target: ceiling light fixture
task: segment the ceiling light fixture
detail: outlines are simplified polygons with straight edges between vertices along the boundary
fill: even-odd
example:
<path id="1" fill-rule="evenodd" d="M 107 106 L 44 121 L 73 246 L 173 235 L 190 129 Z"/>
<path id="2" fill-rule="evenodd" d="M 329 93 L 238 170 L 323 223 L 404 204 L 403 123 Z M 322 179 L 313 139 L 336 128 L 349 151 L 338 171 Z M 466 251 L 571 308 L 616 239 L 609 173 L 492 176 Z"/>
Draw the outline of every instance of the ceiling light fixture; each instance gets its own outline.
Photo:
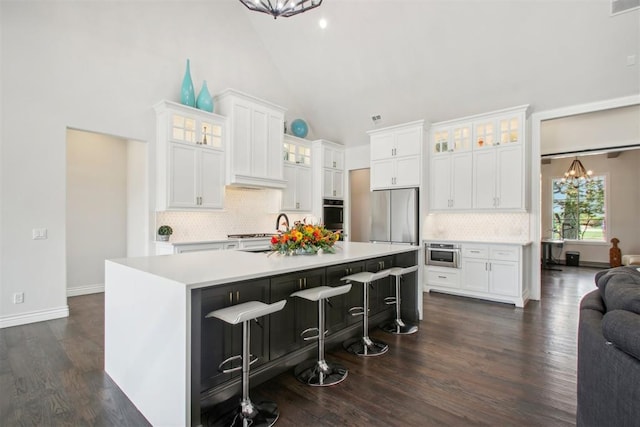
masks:
<path id="1" fill-rule="evenodd" d="M 562 179 L 562 183 L 572 184 L 572 185 L 576 186 L 582 183 L 591 181 L 591 175 L 594 173 L 590 170 L 586 170 L 585 168 L 578 158 L 576 157 L 571 164 L 569 168 Z"/>
<path id="2" fill-rule="evenodd" d="M 240 0 L 241 3 L 251 10 L 272 15 L 275 19 L 280 16 L 287 17 L 296 15 L 317 7 L 321 5 L 322 0 Z"/>

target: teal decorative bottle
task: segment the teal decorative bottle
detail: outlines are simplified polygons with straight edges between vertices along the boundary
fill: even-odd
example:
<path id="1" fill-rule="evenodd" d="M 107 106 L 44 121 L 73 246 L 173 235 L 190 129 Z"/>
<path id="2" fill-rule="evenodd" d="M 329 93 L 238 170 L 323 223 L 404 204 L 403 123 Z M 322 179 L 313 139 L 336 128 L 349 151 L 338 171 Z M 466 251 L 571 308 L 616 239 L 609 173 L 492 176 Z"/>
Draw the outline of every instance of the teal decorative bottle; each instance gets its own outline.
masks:
<path id="1" fill-rule="evenodd" d="M 182 84 L 180 102 L 184 105 L 195 107 L 196 104 L 194 88 L 190 73 L 190 62 L 187 58 L 186 71 L 183 80 Z"/>
<path id="2" fill-rule="evenodd" d="M 206 80 L 202 82 L 203 84 L 199 94 L 196 100 L 196 108 L 209 112 L 213 112 L 214 107 L 212 98 L 208 90 Z"/>

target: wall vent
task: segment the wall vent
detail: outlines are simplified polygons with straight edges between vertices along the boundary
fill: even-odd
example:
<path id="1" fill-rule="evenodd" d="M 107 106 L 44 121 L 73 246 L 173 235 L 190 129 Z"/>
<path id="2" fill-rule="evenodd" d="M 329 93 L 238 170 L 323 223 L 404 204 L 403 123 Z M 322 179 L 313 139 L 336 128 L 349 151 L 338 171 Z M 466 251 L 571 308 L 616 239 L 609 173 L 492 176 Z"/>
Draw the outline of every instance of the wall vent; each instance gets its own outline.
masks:
<path id="1" fill-rule="evenodd" d="M 633 10 L 640 9 L 640 0 L 611 0 L 611 15 L 615 15 Z"/>

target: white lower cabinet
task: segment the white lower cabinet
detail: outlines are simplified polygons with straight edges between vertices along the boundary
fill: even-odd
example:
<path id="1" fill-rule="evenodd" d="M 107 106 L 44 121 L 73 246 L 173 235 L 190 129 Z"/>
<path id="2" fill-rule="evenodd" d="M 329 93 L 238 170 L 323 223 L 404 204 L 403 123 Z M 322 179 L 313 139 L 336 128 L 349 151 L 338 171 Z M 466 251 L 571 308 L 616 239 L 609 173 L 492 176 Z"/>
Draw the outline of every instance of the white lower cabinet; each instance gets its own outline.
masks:
<path id="1" fill-rule="evenodd" d="M 435 267 L 427 267 L 426 271 L 427 283 L 438 286 L 455 289 L 460 287 L 460 278 L 459 269 L 442 267 L 433 266 Z"/>
<path id="2" fill-rule="evenodd" d="M 531 245 L 509 244 L 493 244 L 461 243 L 461 269 L 427 266 L 425 291 L 435 290 L 465 296 L 515 304 L 518 307 L 523 307 L 529 298 L 529 282 L 528 253 Z"/>

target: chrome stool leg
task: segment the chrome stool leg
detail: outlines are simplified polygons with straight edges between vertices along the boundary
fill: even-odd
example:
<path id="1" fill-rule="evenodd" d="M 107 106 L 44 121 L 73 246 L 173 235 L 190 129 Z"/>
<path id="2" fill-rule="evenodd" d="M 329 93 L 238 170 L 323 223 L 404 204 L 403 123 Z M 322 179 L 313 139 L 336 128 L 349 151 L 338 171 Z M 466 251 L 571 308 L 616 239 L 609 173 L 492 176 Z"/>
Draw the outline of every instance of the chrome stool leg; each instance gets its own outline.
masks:
<path id="1" fill-rule="evenodd" d="M 352 284 L 348 284 L 336 287 L 324 286 L 319 286 L 295 292 L 290 295 L 318 302 L 318 327 L 308 329 L 302 332 L 301 335 L 305 341 L 317 339 L 318 343 L 318 355 L 317 360 L 308 360 L 298 365 L 294 370 L 294 374 L 298 380 L 308 385 L 315 386 L 328 386 L 337 384 L 343 381 L 348 375 L 348 370 L 339 364 L 334 363 L 330 363 L 325 360 L 325 336 L 328 331 L 326 329 L 326 302 L 330 297 L 348 293 L 351 290 Z M 313 336 L 305 336 L 306 332 L 317 331 L 317 335 Z"/>
<path id="2" fill-rule="evenodd" d="M 369 337 L 369 290 L 370 282 L 363 282 L 363 312 L 354 314 L 357 315 L 362 314 L 363 318 L 363 336 L 360 338 L 350 340 L 344 343 L 344 347 L 348 352 L 365 357 L 382 355 L 388 351 L 388 345 L 382 342 Z"/>
<path id="3" fill-rule="evenodd" d="M 226 413 L 212 423 L 213 426 L 238 427 L 268 427 L 274 425 L 279 416 L 279 411 L 276 403 L 269 401 L 265 401 L 258 403 L 253 403 L 249 396 L 249 379 L 250 367 L 257 359 L 251 360 L 250 347 L 250 321 L 259 317 L 264 316 L 280 310 L 284 307 L 286 300 L 270 304 L 253 301 L 221 309 L 209 313 L 204 317 L 215 317 L 234 325 L 242 322 L 242 356 L 233 356 L 220 363 L 218 369 L 226 374 L 242 369 L 242 395 L 240 401 L 240 405 L 230 412 Z M 242 359 L 242 365 L 226 369 L 222 367 L 228 363 L 238 359 Z"/>
<path id="4" fill-rule="evenodd" d="M 334 363 L 330 363 L 325 360 L 325 325 L 326 321 L 325 310 L 325 305 L 326 299 L 318 299 L 318 356 L 317 361 L 307 361 L 297 366 L 294 371 L 294 374 L 299 381 L 312 386 L 328 386 L 337 384 L 343 381 L 348 376 L 348 370 L 340 364 Z M 308 337 L 307 339 L 314 339 L 317 337 Z"/>
<path id="5" fill-rule="evenodd" d="M 410 273 L 417 270 L 417 266 L 412 266 L 414 267 L 400 268 L 396 267 L 391 269 L 390 275 L 395 276 L 395 297 L 390 297 L 385 299 L 385 303 L 390 305 L 395 303 L 396 309 L 396 315 L 395 319 L 380 328 L 387 332 L 394 334 L 412 334 L 418 331 L 418 327 L 415 325 L 406 324 L 401 318 L 401 298 L 400 283 L 403 275 Z"/>

